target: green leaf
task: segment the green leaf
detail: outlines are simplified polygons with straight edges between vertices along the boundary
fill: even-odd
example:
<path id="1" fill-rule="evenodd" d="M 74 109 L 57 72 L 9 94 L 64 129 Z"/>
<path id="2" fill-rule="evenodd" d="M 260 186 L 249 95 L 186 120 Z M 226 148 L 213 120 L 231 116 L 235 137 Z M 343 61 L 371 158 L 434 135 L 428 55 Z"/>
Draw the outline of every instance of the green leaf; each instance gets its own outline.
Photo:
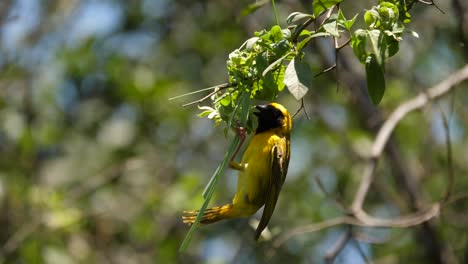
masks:
<path id="1" fill-rule="evenodd" d="M 270 63 L 279 58 L 285 54 L 289 52 L 291 52 L 292 45 L 291 44 L 287 39 L 285 39 L 278 41 L 279 42 L 272 44 L 270 48 L 272 52 L 270 55 L 275 55 L 272 57 L 268 57 L 268 62 L 270 62 Z"/>
<path id="2" fill-rule="evenodd" d="M 254 83 L 253 88 L 252 94 L 254 99 L 263 100 L 273 100 L 278 94 L 278 93 L 282 91 L 284 87 L 284 82 L 283 84 L 284 77 L 285 67 L 282 65 L 273 71 L 269 71 L 265 76 L 258 81 Z"/>
<path id="3" fill-rule="evenodd" d="M 315 33 L 305 38 L 298 43 L 296 47 L 296 48 L 299 52 L 311 39 L 319 37 L 327 37 L 331 36 L 330 33 L 326 32 L 317 32 L 319 33 Z"/>
<path id="4" fill-rule="evenodd" d="M 284 37 L 280 26 L 276 25 L 272 27 L 270 31 L 271 32 L 271 36 L 273 37 L 272 41 L 276 42 L 282 40 Z"/>
<path id="5" fill-rule="evenodd" d="M 351 20 L 347 20 L 343 22 L 344 27 L 349 31 L 354 24 L 356 19 L 358 15 L 357 13 Z"/>
<path id="6" fill-rule="evenodd" d="M 411 16 L 408 12 L 408 8 L 407 5 L 406 0 L 379 0 L 379 4 L 386 3 L 391 3 L 397 7 L 399 14 L 399 20 L 403 22 L 404 23 L 409 23 L 411 20 Z"/>
<path id="7" fill-rule="evenodd" d="M 258 37 L 254 37 L 250 38 L 242 44 L 240 48 L 238 49 L 242 49 L 244 46 L 247 51 L 251 51 L 256 43 L 259 39 Z"/>
<path id="8" fill-rule="evenodd" d="M 387 52 L 387 57 L 391 57 L 395 55 L 399 50 L 399 43 L 394 37 L 390 36 L 386 36 Z"/>
<path id="9" fill-rule="evenodd" d="M 352 36 L 351 41 L 351 46 L 353 49 L 354 53 L 361 63 L 365 63 L 366 59 L 368 55 L 366 49 L 368 37 L 367 36 L 367 30 L 357 29 Z"/>
<path id="10" fill-rule="evenodd" d="M 372 10 L 367 10 L 364 15 L 364 20 L 368 28 L 376 28 L 380 26 L 380 16 L 378 12 L 374 9 L 370 9 Z"/>
<path id="11" fill-rule="evenodd" d="M 286 21 L 289 26 L 291 24 L 302 19 L 309 18 L 314 18 L 314 15 L 312 14 L 307 14 L 299 12 L 292 12 L 288 17 Z"/>
<path id="12" fill-rule="evenodd" d="M 286 69 L 284 79 L 284 83 L 288 88 L 289 92 L 295 97 L 296 101 L 302 99 L 308 91 L 308 87 L 310 87 L 312 80 L 311 75 L 311 71 L 309 65 L 298 60 L 295 57 L 289 64 Z"/>
<path id="13" fill-rule="evenodd" d="M 323 26 L 324 30 L 330 34 L 335 37 L 340 37 L 337 24 L 337 20 L 335 19 L 334 19 L 326 22 Z"/>
<path id="14" fill-rule="evenodd" d="M 376 56 L 377 62 L 381 65 L 385 64 L 384 63 L 384 57 L 381 55 L 385 53 L 384 52 L 386 47 L 383 46 L 381 42 L 381 31 L 376 29 L 372 29 L 374 30 L 368 30 L 367 32 L 368 38 L 370 41 L 372 49 L 372 53 Z"/>
<path id="15" fill-rule="evenodd" d="M 313 12 L 315 16 L 316 17 L 317 17 L 323 12 L 329 8 L 343 1 L 341 0 L 314 0 L 312 6 Z"/>
<path id="16" fill-rule="evenodd" d="M 275 67 L 281 63 L 282 63 L 283 60 L 288 56 L 292 54 L 292 52 L 290 52 L 286 54 L 272 63 L 262 72 L 262 76 L 264 76 Z"/>
<path id="17" fill-rule="evenodd" d="M 378 11 L 383 21 L 387 23 L 391 28 L 395 22 L 396 23 L 399 17 L 399 11 L 396 5 L 393 4 L 388 2 L 383 2 L 379 4 Z"/>
<path id="18" fill-rule="evenodd" d="M 249 5 L 244 9 L 242 10 L 241 15 L 242 16 L 246 16 L 254 12 L 258 9 L 262 7 L 264 5 L 269 3 L 271 1 L 267 0 L 260 0 L 262 1 L 257 1 L 253 4 Z"/>
<path id="19" fill-rule="evenodd" d="M 283 37 L 287 39 L 291 38 L 292 33 L 290 29 L 286 28 L 287 29 L 282 29 L 281 31 L 283 35 Z"/>
<path id="20" fill-rule="evenodd" d="M 357 13 L 351 20 L 347 20 L 343 13 L 341 9 L 339 9 L 338 16 L 337 21 L 338 19 L 338 24 L 343 27 L 349 31 L 354 23 L 358 15 Z"/>
<path id="21" fill-rule="evenodd" d="M 375 105 L 378 105 L 382 98 L 386 89 L 385 84 L 385 79 L 383 70 L 382 66 L 378 63 L 376 58 L 374 54 L 372 54 L 367 57 L 365 65 L 367 86 L 370 98 Z"/>
<path id="22" fill-rule="evenodd" d="M 309 36 L 315 32 L 316 31 L 310 31 L 306 29 L 304 29 L 300 32 L 299 37 Z"/>

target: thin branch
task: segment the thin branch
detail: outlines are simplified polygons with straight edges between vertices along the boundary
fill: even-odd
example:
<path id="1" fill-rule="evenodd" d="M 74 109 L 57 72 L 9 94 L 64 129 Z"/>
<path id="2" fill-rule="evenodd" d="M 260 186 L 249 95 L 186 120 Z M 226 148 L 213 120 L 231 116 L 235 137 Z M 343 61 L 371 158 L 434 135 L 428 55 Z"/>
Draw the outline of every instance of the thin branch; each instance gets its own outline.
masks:
<path id="1" fill-rule="evenodd" d="M 279 247 L 294 236 L 318 231 L 336 226 L 347 224 L 347 225 L 364 227 L 385 228 L 406 228 L 416 226 L 428 221 L 440 215 L 441 206 L 438 202 L 426 209 L 395 218 L 380 218 L 371 216 L 362 210 L 358 212 L 353 216 L 344 216 L 333 218 L 320 222 L 309 225 L 297 227 L 286 232 L 279 236 L 274 243 L 274 247 Z"/>
<path id="2" fill-rule="evenodd" d="M 434 1 L 430 0 L 432 1 L 419 0 L 417 1 L 427 5 L 432 5 L 436 7 L 436 9 L 438 9 L 442 14 L 446 14 L 445 13 L 439 6 L 434 3 Z"/>
<path id="3" fill-rule="evenodd" d="M 325 262 L 326 263 L 330 263 L 330 264 L 334 263 L 335 258 L 337 257 L 339 253 L 343 250 L 346 245 L 352 238 L 352 231 L 351 227 L 348 227 L 345 233 L 343 233 L 341 237 L 337 240 L 330 250 L 327 251 L 324 258 Z"/>
<path id="4" fill-rule="evenodd" d="M 293 114 L 292 118 L 296 118 L 295 117 L 301 110 L 303 110 L 307 119 L 310 120 L 310 118 L 305 107 L 304 100 L 305 99 L 301 98 L 301 105 L 299 109 Z"/>
<path id="5" fill-rule="evenodd" d="M 340 72 L 338 70 L 338 58 L 339 50 L 336 48 L 339 46 L 338 43 L 338 39 L 335 37 L 333 37 L 335 50 L 335 62 L 336 68 L 335 66 L 336 72 L 336 84 L 337 88 L 336 89 L 338 93 L 339 89 L 339 83 L 340 75 L 339 77 Z"/>
<path id="6" fill-rule="evenodd" d="M 365 234 L 366 233 L 354 231 L 353 234 L 353 239 L 355 239 L 357 241 L 369 244 L 380 244 L 389 243 L 387 242 L 393 240 L 389 238 L 381 239 L 376 238 Z"/>
<path id="7" fill-rule="evenodd" d="M 446 191 L 442 200 L 442 204 L 443 203 L 447 202 L 451 195 L 453 191 L 454 183 L 455 179 L 453 166 L 452 149 L 449 123 L 448 119 L 444 112 L 441 109 L 441 113 L 443 121 L 443 125 L 445 133 L 446 152 L 447 158 L 447 168 L 448 182 L 447 186 Z"/>
<path id="8" fill-rule="evenodd" d="M 355 212 L 355 216 L 357 223 L 350 222 L 350 224 L 358 225 L 366 227 L 377 227 L 400 228 L 405 228 L 418 225 L 436 217 L 440 215 L 440 211 L 441 207 L 439 203 L 435 203 L 426 210 L 422 210 L 402 216 L 395 218 L 391 218 L 387 219 L 374 217 L 369 215 L 364 211 L 362 210 Z"/>
<path id="9" fill-rule="evenodd" d="M 322 27 L 326 20 L 331 17 L 331 16 L 333 12 L 337 6 L 338 5 L 336 5 L 332 6 L 332 7 L 328 9 L 327 14 L 326 12 L 325 17 L 322 21 L 319 26 L 319 28 Z"/>
<path id="10" fill-rule="evenodd" d="M 313 22 L 317 19 L 315 17 L 311 17 L 313 18 L 310 18 L 305 22 L 301 25 L 299 27 L 295 32 L 291 39 L 292 44 L 293 43 L 297 43 L 299 37 L 302 31 L 307 27 Z"/>
<path id="11" fill-rule="evenodd" d="M 302 31 L 307 27 L 313 22 L 317 20 L 315 19 L 317 18 L 313 17 L 311 18 L 310 18 L 296 29 L 293 36 L 292 35 L 291 42 L 293 43 L 297 43 L 299 37 Z M 324 23 L 331 15 L 335 9 L 337 5 L 335 5 L 328 9 L 328 10 L 324 16 L 324 18 L 318 28 L 320 28 Z"/>
<path id="12" fill-rule="evenodd" d="M 279 237 L 275 239 L 273 246 L 277 249 L 279 247 L 294 236 L 312 232 L 316 232 L 325 229 L 345 224 L 351 219 L 345 215 L 340 217 L 332 218 L 324 221 L 304 226 L 294 228 L 282 233 Z"/>
<path id="13" fill-rule="evenodd" d="M 372 150 L 372 156 L 375 157 L 380 156 L 388 140 L 396 125 L 408 114 L 413 111 L 423 108 L 431 100 L 437 99 L 445 95 L 449 92 L 459 83 L 468 79 L 468 65 L 465 66 L 435 86 L 429 89 L 425 92 L 421 92 L 418 96 L 400 105 L 390 116 L 381 128 L 373 145 Z"/>
<path id="14" fill-rule="evenodd" d="M 366 264 L 368 263 L 372 263 L 366 255 L 364 251 L 361 246 L 361 243 L 358 241 L 354 239 L 352 239 L 351 241 L 353 246 L 354 245 L 355 246 L 357 250 L 360 254 Z M 353 233 L 353 238 L 354 238 L 354 234 Z"/>
<path id="15" fill-rule="evenodd" d="M 369 161 L 367 166 L 365 167 L 364 172 L 357 191 L 352 204 L 351 209 L 353 212 L 357 212 L 362 210 L 362 207 L 366 196 L 371 184 L 373 180 L 373 176 L 374 176 L 378 161 L 378 159 L 374 158 Z"/>
<path id="16" fill-rule="evenodd" d="M 325 194 L 325 196 L 332 199 L 340 208 L 342 210 L 345 212 L 347 211 L 346 205 L 345 204 L 340 197 L 336 195 L 332 195 L 331 193 L 326 190 L 319 176 L 320 175 L 314 175 L 314 180 L 316 181 L 317 185 L 321 191 Z"/>
<path id="17" fill-rule="evenodd" d="M 372 153 L 365 168 L 359 187 L 351 207 L 352 211 L 352 215 L 334 218 L 310 225 L 295 228 L 285 232 L 276 239 L 273 247 L 278 247 L 294 236 L 310 232 L 314 232 L 331 227 L 345 224 L 368 227 L 403 228 L 419 225 L 428 221 L 440 215 L 442 205 L 436 202 L 427 208 L 400 217 L 385 219 L 372 216 L 366 213 L 362 208 L 366 196 L 368 192 L 374 176 L 378 161 L 392 133 L 396 126 L 405 116 L 411 112 L 422 108 L 428 104 L 431 100 L 437 99 L 448 93 L 459 83 L 468 79 L 468 65 L 467 65 L 435 86 L 421 93 L 414 98 L 400 105 L 390 116 L 385 122 L 378 132 L 372 148 Z M 454 197 L 449 197 L 444 206 L 455 201 Z M 457 197 L 457 200 L 463 198 L 468 197 L 468 193 L 465 193 Z"/>
<path id="18" fill-rule="evenodd" d="M 337 65 L 336 63 L 334 64 L 328 68 L 314 75 L 314 77 L 317 77 L 334 69 L 338 66 Z"/>
<path id="19" fill-rule="evenodd" d="M 347 38 L 349 39 L 340 45 L 336 45 L 335 48 L 335 49 L 339 51 L 340 50 L 349 44 L 351 40 L 351 38 Z"/>
<path id="20" fill-rule="evenodd" d="M 458 193 L 454 195 L 447 201 L 443 204 L 443 207 L 449 206 L 447 205 L 460 201 L 458 200 L 462 200 L 468 198 L 468 192 L 461 192 L 463 193 Z"/>
<path id="21" fill-rule="evenodd" d="M 400 105 L 390 116 L 381 127 L 377 135 L 371 150 L 371 156 L 365 169 L 363 177 L 361 180 L 359 188 L 352 205 L 352 209 L 356 212 L 362 210 L 362 206 L 365 198 L 368 192 L 374 176 L 378 161 L 390 137 L 398 123 L 407 115 L 411 112 L 422 108 L 428 104 L 432 100 L 437 99 L 451 91 L 457 84 L 467 79 L 468 79 L 468 65 L 467 65 L 435 86 L 421 93 L 412 99 Z"/>
<path id="22" fill-rule="evenodd" d="M 333 65 L 326 69 L 314 75 L 314 78 L 319 76 L 332 70 L 338 67 L 336 61 L 338 61 L 337 56 L 338 55 L 337 52 L 341 50 L 341 49 L 349 44 L 351 40 L 351 38 L 350 38 L 346 41 L 340 45 L 338 45 L 337 38 L 334 38 L 335 44 L 335 51 L 336 53 L 335 58 L 335 62 Z M 338 77 L 337 79 L 339 79 Z"/>

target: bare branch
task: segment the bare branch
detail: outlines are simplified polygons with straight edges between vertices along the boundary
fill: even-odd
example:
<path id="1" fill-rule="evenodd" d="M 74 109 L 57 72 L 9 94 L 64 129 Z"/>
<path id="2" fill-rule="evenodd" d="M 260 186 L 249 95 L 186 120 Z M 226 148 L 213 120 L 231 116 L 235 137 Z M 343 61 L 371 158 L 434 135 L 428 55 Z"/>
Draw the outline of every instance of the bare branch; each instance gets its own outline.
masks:
<path id="1" fill-rule="evenodd" d="M 405 228 L 418 225 L 438 216 L 440 213 L 440 208 L 441 208 L 439 203 L 432 204 L 432 206 L 425 210 L 421 210 L 414 213 L 409 214 L 395 218 L 386 219 L 374 217 L 367 214 L 364 210 L 360 210 L 354 214 L 358 222 L 353 224 L 369 227 L 382 227 L 401 228 Z"/>
<path id="2" fill-rule="evenodd" d="M 369 215 L 362 210 L 356 212 L 354 216 L 343 216 L 329 219 L 318 223 L 294 228 L 284 233 L 277 238 L 274 244 L 274 247 L 279 247 L 294 236 L 318 231 L 336 226 L 347 224 L 347 225 L 365 227 L 394 228 L 406 228 L 418 225 L 436 217 L 440 214 L 441 204 L 435 203 L 427 209 L 395 218 L 389 218 L 389 219 L 374 217 Z"/>
<path id="3" fill-rule="evenodd" d="M 459 83 L 467 79 L 468 79 L 468 65 L 467 65 L 435 86 L 421 93 L 414 98 L 400 105 L 390 116 L 381 127 L 377 135 L 371 150 L 371 156 L 365 169 L 364 174 L 352 205 L 352 210 L 355 212 L 361 211 L 363 203 L 373 180 L 378 161 L 390 137 L 398 123 L 407 115 L 411 112 L 422 108 L 427 105 L 430 101 L 441 97 L 449 92 Z"/>
<path id="4" fill-rule="evenodd" d="M 310 18 L 296 30 L 294 35 L 291 39 L 291 40 L 293 43 L 297 43 L 299 37 L 301 32 L 308 26 L 313 22 L 315 21 L 315 18 Z"/>
<path id="5" fill-rule="evenodd" d="M 468 198 L 468 192 L 463 192 L 454 195 L 447 201 L 443 204 L 444 207 L 449 206 L 447 205 L 460 201 L 458 200 L 462 200 Z"/>
<path id="6" fill-rule="evenodd" d="M 442 201 L 443 203 L 447 202 L 449 198 L 450 198 L 453 191 L 454 183 L 455 179 L 453 165 L 452 150 L 450 132 L 449 122 L 447 117 L 443 111 L 441 109 L 442 120 L 443 118 L 443 124 L 445 132 L 446 149 L 447 161 L 447 166 L 448 182 L 445 194 L 444 195 Z"/>
<path id="7" fill-rule="evenodd" d="M 310 232 L 314 232 L 331 227 L 345 224 L 366 227 L 399 228 L 404 228 L 419 225 L 439 216 L 441 209 L 441 204 L 435 203 L 427 208 L 419 210 L 413 213 L 394 218 L 385 219 L 372 216 L 366 213 L 362 207 L 366 196 L 373 180 L 379 157 L 382 155 L 384 148 L 397 124 L 408 114 L 413 111 L 420 109 L 427 105 L 432 100 L 437 99 L 448 93 L 459 83 L 468 79 L 468 65 L 467 65 L 435 86 L 421 93 L 414 98 L 402 104 L 393 112 L 380 129 L 373 144 L 371 155 L 366 166 L 357 192 L 351 207 L 352 211 L 352 215 L 339 217 L 326 220 L 322 222 L 295 228 L 285 232 L 275 240 L 274 247 L 278 247 L 294 236 Z M 449 199 L 444 205 L 457 200 Z M 466 194 L 459 197 L 458 199 L 466 197 Z"/>
<path id="8" fill-rule="evenodd" d="M 292 118 L 296 118 L 295 117 L 301 110 L 303 110 L 305 115 L 308 120 L 310 120 L 310 118 L 305 107 L 304 103 L 304 99 L 302 97 L 301 101 L 301 105 L 299 109 L 292 115 Z"/>
<path id="9" fill-rule="evenodd" d="M 352 231 L 351 227 L 348 227 L 347 231 L 344 233 L 342 235 L 335 243 L 330 250 L 327 251 L 325 255 L 325 263 L 330 263 L 330 264 L 334 263 L 335 258 L 337 257 L 339 253 L 343 250 L 346 245 L 352 238 Z"/>
<path id="10" fill-rule="evenodd" d="M 321 222 L 308 225 L 304 226 L 297 227 L 285 232 L 284 232 L 278 237 L 274 243 L 274 247 L 277 248 L 293 237 L 297 235 L 318 231 L 336 226 L 345 224 L 352 219 L 345 216 L 341 216 L 343 217 L 338 217 L 326 220 Z"/>
<path id="11" fill-rule="evenodd" d="M 373 262 L 369 260 L 361 246 L 361 245 L 358 240 L 353 239 L 351 240 L 352 244 L 353 245 L 355 246 L 357 250 L 360 254 L 366 264 L 368 263 L 372 263 Z M 353 233 L 353 237 L 354 239 L 354 235 Z"/>
<path id="12" fill-rule="evenodd" d="M 417 1 L 427 5 L 432 5 L 438 9 L 442 14 L 446 14 L 445 13 L 439 6 L 435 4 L 433 0 L 429 1 L 421 0 L 419 0 Z"/>
<path id="13" fill-rule="evenodd" d="M 320 190 L 324 193 L 326 197 L 331 198 L 340 208 L 342 210 L 345 212 L 347 211 L 347 208 L 343 200 L 338 195 L 334 195 L 327 191 L 320 178 L 319 175 L 314 175 L 314 179 L 316 182 Z"/>
<path id="14" fill-rule="evenodd" d="M 338 66 L 337 65 L 336 63 L 334 64 L 328 68 L 324 70 L 323 70 L 320 72 L 314 75 L 314 77 L 317 77 L 334 69 Z"/>
<path id="15" fill-rule="evenodd" d="M 468 65 L 467 65 L 444 80 L 435 86 L 429 89 L 425 92 L 421 92 L 418 96 L 400 105 L 390 116 L 381 128 L 373 145 L 372 150 L 372 156 L 375 157 L 380 156 L 385 146 L 385 145 L 396 126 L 406 115 L 413 111 L 423 108 L 431 100 L 437 99 L 446 94 L 459 83 L 468 79 Z"/>
<path id="16" fill-rule="evenodd" d="M 365 167 L 364 171 L 358 190 L 355 195 L 354 200 L 352 204 L 351 209 L 353 212 L 357 212 L 362 210 L 362 207 L 366 196 L 373 180 L 373 176 L 374 176 L 378 161 L 378 159 L 377 158 L 373 158 L 367 163 L 369 164 Z"/>

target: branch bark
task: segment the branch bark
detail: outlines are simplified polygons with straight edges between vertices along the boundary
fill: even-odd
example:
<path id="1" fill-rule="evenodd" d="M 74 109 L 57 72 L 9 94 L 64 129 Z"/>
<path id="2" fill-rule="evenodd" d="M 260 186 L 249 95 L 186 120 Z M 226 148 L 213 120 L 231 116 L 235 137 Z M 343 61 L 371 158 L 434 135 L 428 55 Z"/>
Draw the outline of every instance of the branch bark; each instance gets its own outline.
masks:
<path id="1" fill-rule="evenodd" d="M 360 183 L 359 188 L 352 205 L 353 211 L 358 212 L 362 210 L 363 203 L 374 177 L 378 159 L 382 154 L 386 145 L 398 123 L 407 115 L 411 112 L 422 108 L 427 105 L 430 101 L 438 98 L 448 93 L 460 82 L 468 79 L 468 65 L 467 65 L 437 85 L 421 93 L 414 98 L 400 105 L 390 116 L 384 123 L 380 129 L 377 135 L 371 150 L 371 156 L 366 167 L 363 178 Z"/>
<path id="2" fill-rule="evenodd" d="M 461 69 L 433 87 L 400 105 L 389 117 L 383 124 L 379 130 L 372 146 L 371 156 L 368 161 L 353 202 L 351 206 L 351 215 L 334 218 L 310 225 L 295 228 L 285 232 L 276 239 L 274 246 L 276 248 L 280 246 L 289 239 L 296 235 L 317 231 L 341 225 L 369 227 L 379 227 L 402 228 L 415 226 L 423 224 L 422 227 L 423 231 L 430 239 L 426 245 L 427 249 L 437 249 L 434 255 L 439 258 L 430 260 L 435 263 L 455 263 L 453 255 L 438 237 L 434 225 L 429 221 L 439 216 L 441 211 L 441 204 L 437 202 L 428 207 L 422 209 L 421 204 L 416 201 L 412 207 L 418 211 L 399 217 L 386 219 L 374 217 L 366 213 L 363 207 L 364 201 L 375 176 L 375 172 L 378 161 L 387 147 L 387 155 L 396 157 L 396 150 L 394 144 L 387 146 L 392 141 L 391 135 L 394 130 L 400 121 L 411 112 L 422 108 L 428 104 L 432 100 L 437 99 L 447 94 L 456 87 L 457 84 L 468 79 L 468 64 Z M 419 199 L 420 196 L 415 184 L 410 183 L 413 182 L 406 179 L 406 188 L 412 198 Z M 349 238 L 337 242 L 337 250 L 333 250 L 330 258 L 332 259 L 337 255 Z M 397 159 L 400 169 L 403 160 Z M 406 174 L 406 169 L 401 171 Z"/>

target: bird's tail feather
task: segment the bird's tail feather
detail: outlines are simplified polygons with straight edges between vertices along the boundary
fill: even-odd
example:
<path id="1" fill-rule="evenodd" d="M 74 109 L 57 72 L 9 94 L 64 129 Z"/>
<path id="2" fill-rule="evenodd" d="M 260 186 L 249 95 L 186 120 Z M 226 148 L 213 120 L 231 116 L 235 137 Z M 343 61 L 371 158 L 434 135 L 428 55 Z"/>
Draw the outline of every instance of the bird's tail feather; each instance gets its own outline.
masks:
<path id="1" fill-rule="evenodd" d="M 234 213 L 232 204 L 226 204 L 226 205 L 209 208 L 205 210 L 202 217 L 200 221 L 201 224 L 209 224 L 225 219 L 235 217 L 235 213 Z M 188 210 L 183 212 L 183 217 L 182 215 L 183 222 L 189 224 L 193 224 L 198 216 L 199 210 Z"/>

